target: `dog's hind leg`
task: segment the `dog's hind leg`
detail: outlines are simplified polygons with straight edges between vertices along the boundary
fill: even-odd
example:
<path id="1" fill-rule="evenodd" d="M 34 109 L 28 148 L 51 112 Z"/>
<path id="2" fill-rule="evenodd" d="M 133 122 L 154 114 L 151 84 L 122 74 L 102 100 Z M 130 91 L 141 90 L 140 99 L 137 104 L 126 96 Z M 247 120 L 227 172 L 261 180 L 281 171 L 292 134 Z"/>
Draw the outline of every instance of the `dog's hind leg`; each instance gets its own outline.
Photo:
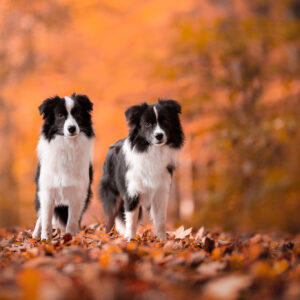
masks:
<path id="1" fill-rule="evenodd" d="M 58 217 L 54 215 L 52 219 L 52 228 L 55 229 L 60 230 L 61 234 L 65 234 L 66 228 L 66 224 L 63 223 Z"/>
<path id="2" fill-rule="evenodd" d="M 116 217 L 118 210 L 117 204 L 117 200 L 115 195 L 111 194 L 111 198 L 110 199 L 106 199 L 106 201 L 109 201 L 110 205 L 104 205 L 105 214 L 106 218 L 106 233 L 109 233 L 113 227 Z"/>
<path id="3" fill-rule="evenodd" d="M 102 179 L 100 185 L 100 195 L 102 202 L 106 220 L 106 233 L 109 233 L 114 225 L 116 216 L 118 212 L 119 207 L 118 203 L 118 196 L 119 198 L 118 192 L 113 189 L 108 181 Z"/>
<path id="4" fill-rule="evenodd" d="M 117 216 L 116 214 L 115 221 L 115 228 L 119 234 L 125 236 L 125 214 L 124 205 L 124 201 L 120 198 L 118 209 Z"/>
<path id="5" fill-rule="evenodd" d="M 56 206 L 54 210 L 54 215 L 52 219 L 52 224 L 55 229 L 60 229 L 62 234 L 64 234 L 66 231 L 66 227 L 68 219 L 68 206 Z"/>

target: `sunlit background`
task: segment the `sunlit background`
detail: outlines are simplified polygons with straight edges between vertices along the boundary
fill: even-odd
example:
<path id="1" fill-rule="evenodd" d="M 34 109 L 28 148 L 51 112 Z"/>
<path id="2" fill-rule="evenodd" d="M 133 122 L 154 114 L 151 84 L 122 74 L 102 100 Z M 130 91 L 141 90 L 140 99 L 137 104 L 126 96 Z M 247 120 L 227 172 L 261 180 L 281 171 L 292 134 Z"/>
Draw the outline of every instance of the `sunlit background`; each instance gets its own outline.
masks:
<path id="1" fill-rule="evenodd" d="M 149 1 L 131 0 L 124 1 L 106 0 L 42 0 L 38 1 L 0 0 L 0 211 L 0 226 L 19 225 L 33 227 L 35 221 L 33 180 L 37 161 L 35 149 L 37 144 L 41 122 L 37 107 L 46 98 L 57 94 L 61 96 L 70 95 L 74 92 L 88 95 L 94 104 L 93 118 L 97 138 L 94 153 L 95 180 L 93 201 L 84 218 L 85 223 L 103 222 L 104 218 L 97 194 L 98 183 L 102 166 L 108 146 L 128 133 L 123 111 L 129 106 L 143 101 L 154 102 L 158 97 L 177 99 L 183 106 L 182 118 L 186 135 L 185 146 L 180 156 L 169 204 L 169 226 L 180 223 L 195 226 L 217 226 L 227 230 L 271 230 L 276 228 L 292 232 L 298 231 L 300 226 L 300 5 L 298 0 L 270 0 L 236 1 L 222 0 Z"/>

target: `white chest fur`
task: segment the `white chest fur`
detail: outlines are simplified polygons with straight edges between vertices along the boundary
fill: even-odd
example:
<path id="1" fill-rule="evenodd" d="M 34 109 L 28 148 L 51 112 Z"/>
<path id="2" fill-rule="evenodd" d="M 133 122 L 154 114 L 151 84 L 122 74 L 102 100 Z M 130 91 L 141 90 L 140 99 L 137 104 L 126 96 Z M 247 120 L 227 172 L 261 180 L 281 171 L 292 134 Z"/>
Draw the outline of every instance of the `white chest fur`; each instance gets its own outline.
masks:
<path id="1" fill-rule="evenodd" d="M 73 139 L 62 136 L 57 136 L 49 142 L 45 138 L 41 137 L 38 144 L 37 151 L 41 167 L 39 183 L 44 188 L 59 188 L 76 186 L 83 188 L 87 187 L 89 183 L 89 165 L 91 160 L 93 143 L 93 139 L 87 138 L 82 132 L 79 136 Z"/>
<path id="2" fill-rule="evenodd" d="M 126 163 L 128 167 L 128 170 L 126 174 L 126 178 L 127 190 L 130 196 L 134 196 L 138 194 L 151 194 L 157 191 L 162 185 L 170 185 L 171 181 L 171 177 L 167 170 L 167 166 L 171 164 L 175 166 L 178 150 L 173 149 L 165 145 L 160 147 L 154 146 L 150 146 L 147 151 L 140 153 L 131 148 L 127 139 L 126 138 L 123 148 Z"/>

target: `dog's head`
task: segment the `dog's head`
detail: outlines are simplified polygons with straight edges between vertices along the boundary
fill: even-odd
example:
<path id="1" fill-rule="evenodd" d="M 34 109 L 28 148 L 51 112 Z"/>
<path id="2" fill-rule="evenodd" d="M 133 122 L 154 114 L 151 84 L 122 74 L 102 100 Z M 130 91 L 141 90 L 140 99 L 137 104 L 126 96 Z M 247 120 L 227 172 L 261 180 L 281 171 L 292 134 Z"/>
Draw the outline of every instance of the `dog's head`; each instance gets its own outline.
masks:
<path id="1" fill-rule="evenodd" d="M 136 146 L 137 150 L 143 151 L 147 149 L 149 145 L 153 145 L 159 147 L 167 144 L 171 147 L 175 148 L 179 148 L 182 146 L 184 138 L 180 122 L 179 115 L 181 112 L 181 107 L 179 103 L 173 100 L 159 100 L 155 103 L 150 105 L 144 103 L 130 107 L 126 110 L 125 114 L 129 127 L 129 136 L 132 146 Z"/>
<path id="2" fill-rule="evenodd" d="M 42 129 L 42 133 L 49 141 L 56 135 L 60 135 L 69 138 L 76 138 L 81 133 L 82 133 L 89 137 L 94 135 L 91 118 L 91 112 L 94 106 L 87 96 L 83 95 L 75 95 L 75 92 L 72 96 L 61 98 L 57 96 L 44 100 L 42 104 L 39 107 L 39 113 L 43 116 L 44 122 Z"/>

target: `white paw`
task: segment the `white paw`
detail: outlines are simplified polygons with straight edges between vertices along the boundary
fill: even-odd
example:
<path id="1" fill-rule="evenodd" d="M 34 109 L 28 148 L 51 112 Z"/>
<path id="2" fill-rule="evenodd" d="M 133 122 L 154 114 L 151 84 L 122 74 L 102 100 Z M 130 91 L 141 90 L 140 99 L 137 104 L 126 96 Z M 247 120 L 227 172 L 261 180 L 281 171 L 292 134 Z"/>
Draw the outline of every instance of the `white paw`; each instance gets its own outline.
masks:
<path id="1" fill-rule="evenodd" d="M 41 234 L 41 240 L 44 240 L 48 241 L 52 238 L 52 234 L 47 234 L 49 233 L 45 232 Z"/>
<path id="2" fill-rule="evenodd" d="M 136 239 L 136 236 L 131 234 L 125 234 L 124 239 L 125 237 L 125 241 L 126 240 L 129 242 L 132 240 Z"/>
<path id="3" fill-rule="evenodd" d="M 161 233 L 163 232 L 157 234 L 157 238 L 161 241 L 165 241 L 166 239 L 166 233 L 165 232 Z"/>
<path id="4" fill-rule="evenodd" d="M 41 236 L 39 231 L 34 231 L 32 234 L 32 238 L 37 239 L 41 238 L 39 237 Z"/>

